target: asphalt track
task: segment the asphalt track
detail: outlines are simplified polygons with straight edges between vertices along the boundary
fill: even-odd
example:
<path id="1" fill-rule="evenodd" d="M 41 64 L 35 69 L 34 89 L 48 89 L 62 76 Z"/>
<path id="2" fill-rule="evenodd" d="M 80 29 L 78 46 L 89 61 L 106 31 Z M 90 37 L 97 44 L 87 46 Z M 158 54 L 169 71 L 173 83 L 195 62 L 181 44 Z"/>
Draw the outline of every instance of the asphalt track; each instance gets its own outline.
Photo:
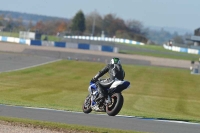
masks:
<path id="1" fill-rule="evenodd" d="M 58 60 L 58 59 L 46 57 L 38 56 L 29 55 L 25 54 L 9 53 L 0 53 L 0 73 L 6 71 L 6 72 L 10 71 L 23 69 L 25 68 L 32 67 L 37 65 L 41 65 L 47 63 L 53 62 Z"/>
<path id="2" fill-rule="evenodd" d="M 146 119 L 134 117 L 122 116 L 109 117 L 106 115 L 89 114 L 85 114 L 80 112 L 71 112 L 47 109 L 31 108 L 12 106 L 0 105 L 0 116 L 4 116 L 21 118 L 25 118 L 37 120 L 56 122 L 71 124 L 75 124 L 82 125 L 98 127 L 111 128 L 129 130 L 148 132 L 161 133 L 200 133 L 200 124 L 183 122 L 179 121 L 178 122 L 174 121 L 169 121 L 150 119 Z M 61 56 L 61 53 L 56 56 L 52 56 L 52 52 L 48 57 L 41 54 L 48 54 L 48 52 L 44 50 L 43 52 L 36 50 L 32 51 L 32 54 L 30 49 L 25 49 L 20 53 L 10 53 L 0 52 L 0 72 L 23 69 L 59 60 Z M 146 65 L 151 65 L 151 63 L 145 61 L 145 62 L 139 60 L 135 60 Z M 75 55 L 79 54 L 73 52 Z M 56 51 L 51 51 L 54 52 Z"/>
<path id="3" fill-rule="evenodd" d="M 54 110 L 42 108 L 28 108 L 17 106 L 12 106 L 0 105 L 0 115 L 3 116 L 22 118 L 45 121 L 54 122 L 64 123 L 69 124 L 76 124 L 86 126 L 101 127 L 106 128 L 110 128 L 126 130 L 130 130 L 147 132 L 158 133 L 199 133 L 200 129 L 200 124 L 183 122 L 180 121 L 178 122 L 150 119 L 146 119 L 128 116 L 110 116 L 99 114 L 86 114 L 79 112 L 70 112 L 59 110 Z"/>

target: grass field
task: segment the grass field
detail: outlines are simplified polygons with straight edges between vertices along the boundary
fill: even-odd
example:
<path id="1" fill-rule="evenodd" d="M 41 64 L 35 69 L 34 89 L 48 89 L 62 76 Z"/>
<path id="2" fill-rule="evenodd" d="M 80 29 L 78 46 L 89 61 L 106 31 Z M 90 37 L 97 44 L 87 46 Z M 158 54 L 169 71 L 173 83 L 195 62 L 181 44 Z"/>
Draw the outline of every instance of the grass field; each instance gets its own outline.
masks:
<path id="1" fill-rule="evenodd" d="M 0 74 L 0 103 L 7 104 L 28 106 L 43 107 L 67 110 L 82 111 L 81 108 L 83 102 L 88 92 L 87 90 L 90 79 L 106 64 L 64 60 L 54 63 L 24 70 Z M 124 105 L 120 113 L 120 114 L 155 118 L 162 118 L 178 120 L 183 120 L 200 122 L 200 96 L 200 77 L 197 75 L 191 75 L 189 71 L 184 69 L 166 68 L 146 66 L 141 66 L 123 65 L 126 72 L 126 79 L 131 82 L 131 88 L 123 92 L 124 98 Z"/>
<path id="2" fill-rule="evenodd" d="M 120 50 L 119 53 L 127 54 L 140 55 L 149 56 L 165 58 L 177 59 L 186 60 L 190 60 L 199 61 L 200 55 L 193 54 L 189 54 L 184 52 L 177 52 L 169 50 L 163 48 L 163 46 L 157 45 L 143 45 L 145 46 L 136 45 L 120 44 L 122 45 L 131 46 L 136 48 L 138 50 Z"/>

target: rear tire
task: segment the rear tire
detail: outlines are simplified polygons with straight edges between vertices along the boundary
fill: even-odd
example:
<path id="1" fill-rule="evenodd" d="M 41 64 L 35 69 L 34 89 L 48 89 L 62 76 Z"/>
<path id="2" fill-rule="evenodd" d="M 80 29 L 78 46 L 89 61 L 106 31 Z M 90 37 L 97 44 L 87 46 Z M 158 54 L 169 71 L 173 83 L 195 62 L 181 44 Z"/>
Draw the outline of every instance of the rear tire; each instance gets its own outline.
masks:
<path id="1" fill-rule="evenodd" d="M 113 116 L 117 115 L 120 111 L 123 105 L 124 99 L 122 95 L 120 94 L 122 93 L 116 93 L 111 96 L 112 100 L 112 104 L 110 106 L 106 106 L 106 112 L 109 116 Z"/>
<path id="2" fill-rule="evenodd" d="M 88 95 L 85 100 L 82 107 L 83 112 L 87 114 L 91 112 L 92 111 L 91 106 L 91 99 L 90 95 Z"/>

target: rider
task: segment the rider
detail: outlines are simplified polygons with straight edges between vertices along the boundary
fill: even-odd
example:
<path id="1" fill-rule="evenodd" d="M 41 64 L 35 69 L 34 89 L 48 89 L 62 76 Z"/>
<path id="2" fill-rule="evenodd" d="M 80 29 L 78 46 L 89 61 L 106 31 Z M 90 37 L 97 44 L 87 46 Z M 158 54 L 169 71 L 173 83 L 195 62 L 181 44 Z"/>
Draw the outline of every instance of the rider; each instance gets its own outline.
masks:
<path id="1" fill-rule="evenodd" d="M 107 94 L 107 92 L 100 84 L 101 81 L 101 84 L 107 83 L 107 84 L 112 82 L 116 79 L 121 80 L 123 80 L 125 76 L 125 73 L 120 62 L 120 59 L 115 57 L 111 59 L 110 63 L 106 65 L 103 69 L 96 74 L 97 75 L 93 77 L 91 81 L 95 83 L 97 82 L 97 83 L 99 94 L 98 98 L 95 100 L 99 100 L 103 98 L 104 98 L 106 92 Z M 108 79 L 100 81 L 98 81 L 99 78 L 103 76 L 103 75 L 107 73 L 108 72 L 110 76 Z"/>

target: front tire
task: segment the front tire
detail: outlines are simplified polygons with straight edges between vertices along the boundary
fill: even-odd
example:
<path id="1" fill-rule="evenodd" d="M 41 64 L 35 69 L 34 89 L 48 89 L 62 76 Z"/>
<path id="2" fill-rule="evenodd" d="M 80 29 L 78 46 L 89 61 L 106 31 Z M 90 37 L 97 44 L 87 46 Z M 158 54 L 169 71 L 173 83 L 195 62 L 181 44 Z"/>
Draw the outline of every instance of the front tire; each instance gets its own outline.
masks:
<path id="1" fill-rule="evenodd" d="M 90 95 L 88 95 L 85 100 L 82 107 L 83 112 L 87 114 L 91 112 L 92 111 L 91 106 L 91 99 Z"/>
<path id="2" fill-rule="evenodd" d="M 112 100 L 112 104 L 110 106 L 106 106 L 106 112 L 109 116 L 113 116 L 117 115 L 120 111 L 123 105 L 124 99 L 122 95 L 120 94 L 122 93 L 116 93 L 111 96 Z"/>

